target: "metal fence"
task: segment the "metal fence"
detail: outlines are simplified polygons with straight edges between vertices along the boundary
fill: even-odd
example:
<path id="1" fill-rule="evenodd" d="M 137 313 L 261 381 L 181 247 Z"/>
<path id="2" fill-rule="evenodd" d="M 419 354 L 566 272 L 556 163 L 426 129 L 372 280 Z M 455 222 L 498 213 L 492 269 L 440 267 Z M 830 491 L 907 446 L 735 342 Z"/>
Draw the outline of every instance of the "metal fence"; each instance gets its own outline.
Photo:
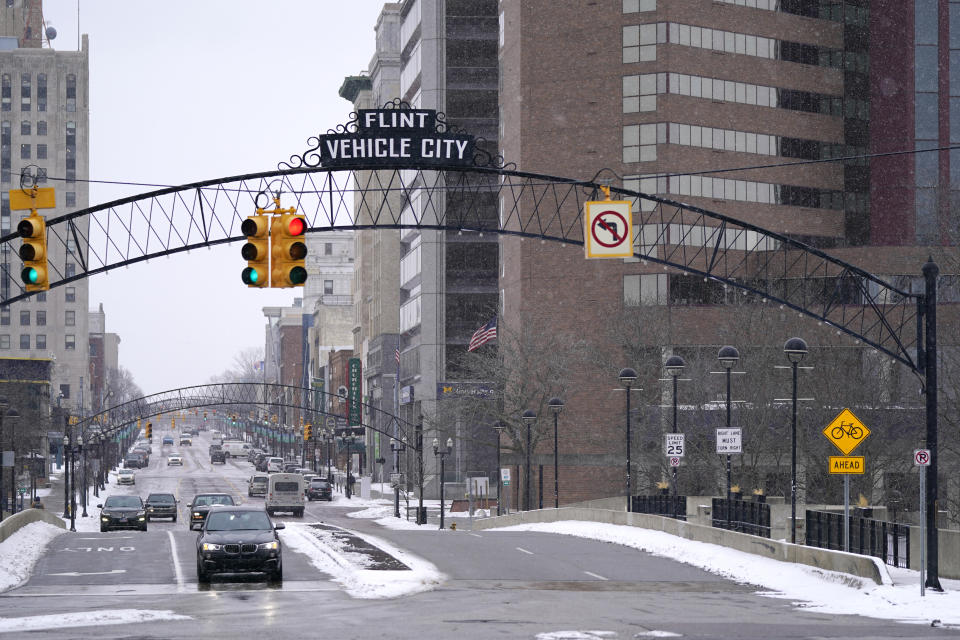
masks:
<path id="1" fill-rule="evenodd" d="M 713 498 L 711 511 L 712 519 L 712 526 L 768 538 L 771 536 L 770 515 L 770 507 L 767 503 L 738 499 L 728 500 L 724 498 Z"/>
<path id="2" fill-rule="evenodd" d="M 908 525 L 888 522 L 857 516 L 850 516 L 850 552 L 879 558 L 889 565 L 900 567 L 909 567 L 910 557 L 910 529 Z M 837 550 L 844 550 L 844 515 L 839 513 L 806 510 L 806 545 L 822 548 Z"/>
<path id="3" fill-rule="evenodd" d="M 687 520 L 686 507 L 686 496 L 679 496 L 661 495 L 644 495 L 631 497 L 631 511 L 635 513 L 641 513 L 665 516 L 683 520 Z"/>

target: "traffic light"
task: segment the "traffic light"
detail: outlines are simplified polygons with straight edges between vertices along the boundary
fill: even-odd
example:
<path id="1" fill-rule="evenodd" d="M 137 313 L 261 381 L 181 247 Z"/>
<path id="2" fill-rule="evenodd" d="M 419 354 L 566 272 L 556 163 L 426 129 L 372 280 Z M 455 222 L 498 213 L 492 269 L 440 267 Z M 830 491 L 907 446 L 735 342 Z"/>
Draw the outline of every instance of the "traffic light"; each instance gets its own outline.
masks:
<path id="1" fill-rule="evenodd" d="M 245 219 L 241 226 L 242 233 L 248 238 L 241 250 L 241 255 L 249 263 L 242 273 L 242 280 L 248 287 L 261 288 L 269 286 L 268 272 L 269 252 L 268 217 L 263 215 L 254 215 Z"/>
<path id="2" fill-rule="evenodd" d="M 304 437 L 304 441 L 309 441 L 312 437 L 312 424 L 305 424 L 303 428 Z"/>
<path id="3" fill-rule="evenodd" d="M 307 273 L 305 267 L 305 258 L 307 254 L 307 247 L 304 241 L 304 234 L 307 228 L 306 220 L 304 216 L 292 214 L 283 214 L 272 218 L 271 223 L 271 240 L 272 262 L 270 286 L 277 288 L 289 288 L 303 285 L 307 278 Z"/>
<path id="4" fill-rule="evenodd" d="M 147 422 L 146 427 L 146 438 L 149 440 L 153 439 L 152 438 L 152 424 L 151 422 Z"/>
<path id="5" fill-rule="evenodd" d="M 34 212 L 18 224 L 17 231 L 23 240 L 19 253 L 24 265 L 21 275 L 27 292 L 44 291 L 49 289 L 47 258 L 46 225 L 44 218 Z"/>

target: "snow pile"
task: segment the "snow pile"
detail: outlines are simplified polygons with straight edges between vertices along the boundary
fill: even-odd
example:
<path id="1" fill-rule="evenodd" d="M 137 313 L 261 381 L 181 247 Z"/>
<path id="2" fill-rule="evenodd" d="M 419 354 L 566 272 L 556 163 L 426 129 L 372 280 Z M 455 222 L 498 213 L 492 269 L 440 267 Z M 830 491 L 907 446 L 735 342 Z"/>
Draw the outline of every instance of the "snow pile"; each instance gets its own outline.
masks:
<path id="1" fill-rule="evenodd" d="M 890 584 L 878 585 L 872 581 L 804 565 L 782 562 L 707 543 L 692 541 L 662 532 L 627 526 L 577 521 L 565 521 L 553 523 L 534 523 L 488 530 L 493 531 L 539 531 L 582 537 L 624 545 L 695 566 L 741 583 L 756 585 L 764 589 L 760 594 L 794 601 L 795 606 L 814 611 L 835 614 L 855 614 L 884 619 L 929 624 L 935 621 L 944 625 L 960 624 L 960 582 L 940 579 L 945 592 L 926 591 L 926 597 L 920 597 L 918 572 L 901 569 L 889 569 L 894 578 Z"/>
<path id="2" fill-rule="evenodd" d="M 20 632 L 37 630 L 124 624 L 142 622 L 151 622 L 167 620 L 190 620 L 189 616 L 178 615 L 168 610 L 155 611 L 132 609 L 117 609 L 111 610 L 65 613 L 14 618 L 0 618 L 0 633 L 16 631 Z"/>
<path id="3" fill-rule="evenodd" d="M 347 554 L 342 550 L 322 543 L 306 530 L 307 524 L 288 524 L 281 534 L 283 543 L 292 549 L 308 556 L 315 567 L 333 577 L 334 581 L 340 584 L 350 596 L 357 598 L 394 598 L 432 589 L 446 579 L 432 564 L 377 538 L 350 532 L 391 555 L 411 569 L 409 570 L 365 570 L 362 563 L 356 565 L 353 559 L 357 554 Z"/>
<path id="4" fill-rule="evenodd" d="M 0 591 L 5 591 L 18 586 L 27 581 L 37 560 L 43 555 L 46 546 L 50 540 L 63 533 L 63 529 L 45 522 L 39 521 L 24 526 L 0 544 Z"/>

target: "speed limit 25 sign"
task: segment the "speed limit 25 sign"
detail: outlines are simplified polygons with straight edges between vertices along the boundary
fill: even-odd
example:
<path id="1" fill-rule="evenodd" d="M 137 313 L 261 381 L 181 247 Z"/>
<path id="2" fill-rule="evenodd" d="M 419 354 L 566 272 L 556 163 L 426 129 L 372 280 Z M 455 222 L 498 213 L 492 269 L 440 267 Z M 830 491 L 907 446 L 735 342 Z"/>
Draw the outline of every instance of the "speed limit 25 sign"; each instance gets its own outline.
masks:
<path id="1" fill-rule="evenodd" d="M 669 433 L 665 435 L 665 447 L 664 452 L 667 457 L 683 457 L 685 454 L 685 436 L 681 433 Z"/>

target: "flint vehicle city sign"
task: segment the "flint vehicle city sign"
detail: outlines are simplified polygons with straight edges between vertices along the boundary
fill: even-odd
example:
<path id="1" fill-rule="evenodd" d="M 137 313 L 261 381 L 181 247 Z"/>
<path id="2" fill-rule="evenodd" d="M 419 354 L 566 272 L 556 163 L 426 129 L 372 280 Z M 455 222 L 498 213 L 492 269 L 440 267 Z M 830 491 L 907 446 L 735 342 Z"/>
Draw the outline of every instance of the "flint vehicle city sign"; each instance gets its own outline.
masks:
<path id="1" fill-rule="evenodd" d="M 325 167 L 350 167 L 382 164 L 387 165 L 403 160 L 422 165 L 473 166 L 475 141 L 473 135 L 451 132 L 434 109 L 362 109 L 353 114 L 351 123 L 337 131 L 317 136 L 317 145 L 312 151 L 319 154 L 321 165 Z"/>

